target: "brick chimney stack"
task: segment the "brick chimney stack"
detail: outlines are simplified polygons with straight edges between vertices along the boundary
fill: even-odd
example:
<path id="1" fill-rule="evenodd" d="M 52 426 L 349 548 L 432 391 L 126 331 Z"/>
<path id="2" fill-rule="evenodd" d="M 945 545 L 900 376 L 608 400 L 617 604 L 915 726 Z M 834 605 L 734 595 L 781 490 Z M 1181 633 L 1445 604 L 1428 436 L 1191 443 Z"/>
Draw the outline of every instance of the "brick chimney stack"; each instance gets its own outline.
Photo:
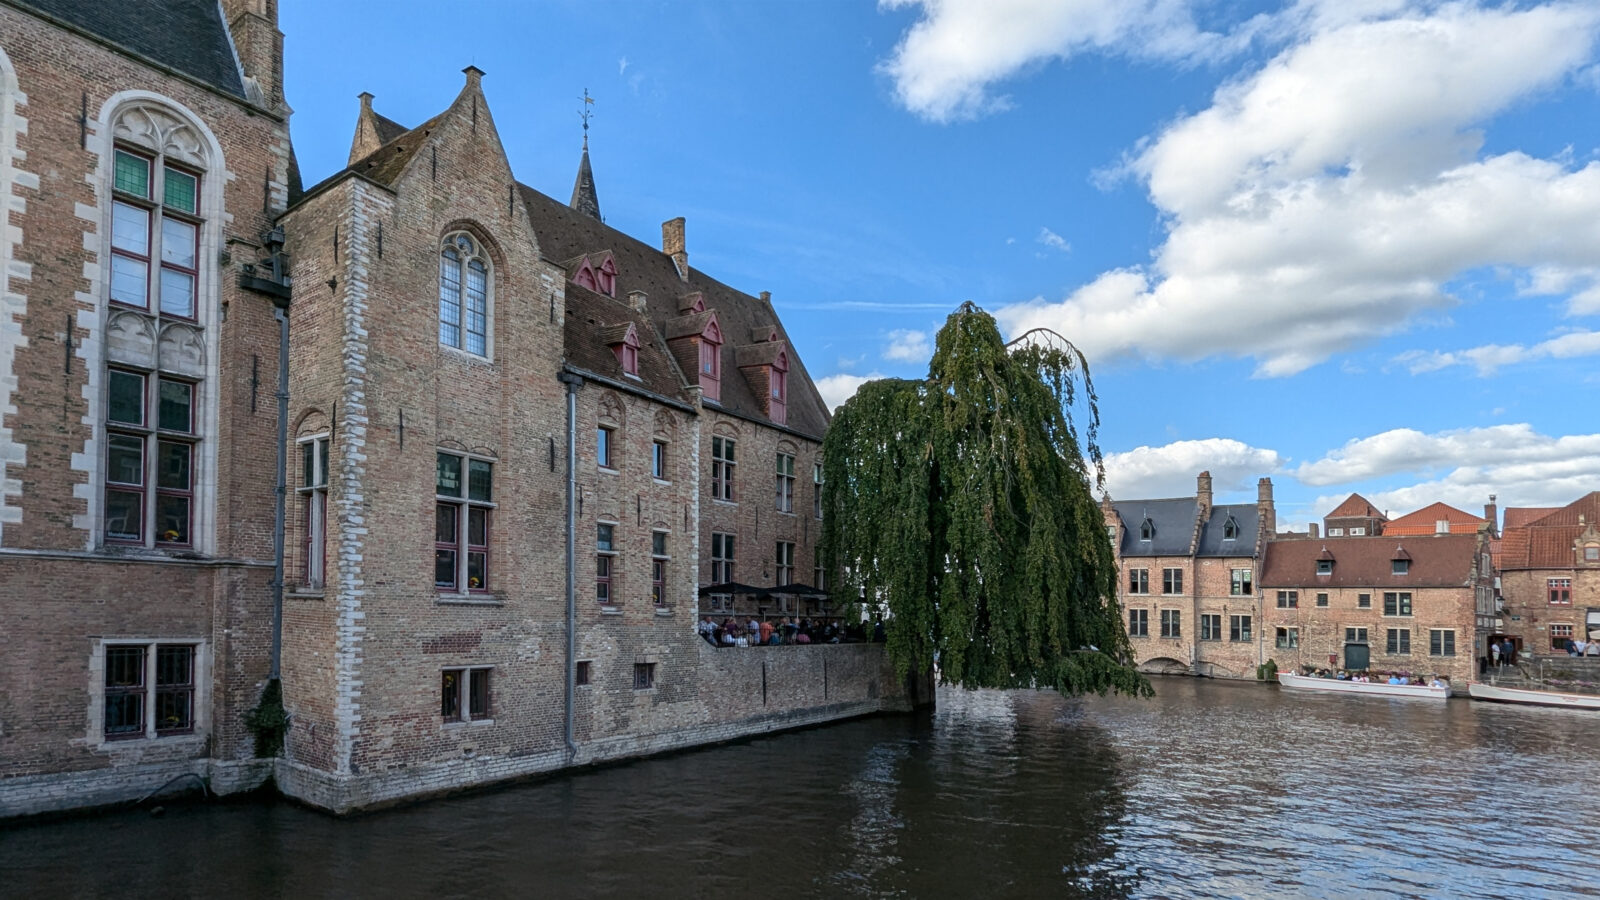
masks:
<path id="1" fill-rule="evenodd" d="M 222 9 L 243 73 L 259 90 L 259 97 L 254 96 L 250 84 L 246 83 L 246 93 L 269 110 L 283 108 L 283 35 L 279 29 L 278 0 L 221 0 Z"/>
<path id="2" fill-rule="evenodd" d="M 1264 477 L 1258 480 L 1258 516 L 1264 533 L 1270 536 L 1276 534 L 1276 518 L 1273 494 L 1273 487 L 1270 478 Z"/>
<path id="3" fill-rule="evenodd" d="M 1203 520 L 1207 518 L 1213 505 L 1212 478 L 1209 471 L 1202 471 L 1197 478 L 1197 504 L 1199 517 Z"/>
<path id="4" fill-rule="evenodd" d="M 685 218 L 681 216 L 662 223 L 662 252 L 668 255 L 672 258 L 681 280 L 687 282 L 689 274 L 685 236 Z"/>
<path id="5" fill-rule="evenodd" d="M 1489 501 L 1484 507 L 1484 517 L 1488 522 L 1491 537 L 1498 537 L 1499 533 L 1499 524 L 1497 502 L 1497 496 L 1492 493 L 1489 497 Z"/>

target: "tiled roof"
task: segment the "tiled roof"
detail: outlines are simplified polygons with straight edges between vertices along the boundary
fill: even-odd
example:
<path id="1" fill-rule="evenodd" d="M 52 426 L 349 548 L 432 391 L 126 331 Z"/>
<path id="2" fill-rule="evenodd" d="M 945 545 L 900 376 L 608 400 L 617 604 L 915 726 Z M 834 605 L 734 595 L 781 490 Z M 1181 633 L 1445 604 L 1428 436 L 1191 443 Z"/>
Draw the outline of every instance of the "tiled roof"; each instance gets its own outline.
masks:
<path id="1" fill-rule="evenodd" d="M 564 326 L 564 343 L 567 362 L 574 367 L 606 378 L 621 384 L 633 384 L 661 396 L 686 404 L 690 401 L 683 388 L 683 376 L 678 366 L 658 339 L 646 315 L 635 311 L 626 304 L 570 283 L 566 287 L 566 314 Z M 635 325 L 640 341 L 637 379 L 627 376 L 610 344 L 623 336 L 629 324 Z"/>
<path id="2" fill-rule="evenodd" d="M 1381 519 L 1385 517 L 1365 498 L 1353 492 L 1349 497 L 1324 518 L 1369 517 Z"/>
<path id="3" fill-rule="evenodd" d="M 1385 536 L 1273 541 L 1266 544 L 1259 582 L 1264 587 L 1371 587 L 1381 589 L 1457 586 L 1470 585 L 1478 541 L 1478 535 L 1462 534 L 1391 538 Z M 1332 575 L 1316 576 L 1317 560 L 1325 546 L 1333 560 Z M 1392 575 L 1392 559 L 1410 557 L 1409 572 L 1405 575 Z"/>
<path id="4" fill-rule="evenodd" d="M 8 0 L 19 7 L 31 9 L 85 31 L 112 44 L 194 78 L 232 96 L 240 98 L 246 97 L 234 50 L 217 0 L 38 0 Z"/>
<path id="5" fill-rule="evenodd" d="M 386 143 L 400 136 L 410 129 L 393 120 L 374 112 L 373 118 L 380 143 Z"/>
<path id="6" fill-rule="evenodd" d="M 304 191 L 305 195 L 314 194 L 327 185 L 350 173 L 355 173 L 380 184 L 391 187 L 427 136 L 445 114 L 443 112 L 413 129 L 405 129 L 397 123 L 374 114 L 378 121 L 380 139 L 388 131 L 399 127 L 399 133 L 388 139 L 376 150 L 326 178 Z"/>
<path id="7" fill-rule="evenodd" d="M 1524 508 L 1508 507 L 1503 514 L 1503 527 L 1508 529 L 1528 524 L 1558 510 L 1560 507 L 1532 507 Z"/>
<path id="8" fill-rule="evenodd" d="M 1449 521 L 1449 533 L 1475 533 L 1480 526 L 1487 524 L 1487 520 L 1440 502 L 1436 502 L 1419 510 L 1396 518 L 1384 524 L 1382 533 L 1386 536 L 1417 535 L 1435 534 L 1438 521 Z"/>
<path id="9" fill-rule="evenodd" d="M 1600 492 L 1593 492 L 1564 507 L 1546 510 L 1544 515 L 1528 521 L 1524 517 L 1528 510 L 1507 509 L 1507 526 L 1504 530 L 1500 566 L 1503 570 L 1571 567 L 1575 561 L 1574 543 L 1590 524 L 1600 521 Z M 1511 525 L 1513 511 L 1524 514 L 1517 517 L 1519 524 Z M 1586 525 L 1578 525 L 1581 516 Z"/>

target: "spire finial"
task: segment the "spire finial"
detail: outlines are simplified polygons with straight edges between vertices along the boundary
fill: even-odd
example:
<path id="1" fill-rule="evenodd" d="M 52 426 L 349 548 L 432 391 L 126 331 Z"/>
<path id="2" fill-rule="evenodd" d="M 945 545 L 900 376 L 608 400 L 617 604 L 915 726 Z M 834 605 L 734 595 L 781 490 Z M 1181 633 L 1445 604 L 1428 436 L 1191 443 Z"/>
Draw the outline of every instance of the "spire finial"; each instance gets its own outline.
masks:
<path id="1" fill-rule="evenodd" d="M 583 149 L 586 153 L 588 149 L 587 141 L 589 126 L 589 121 L 593 113 L 591 107 L 595 101 L 588 93 L 587 88 L 585 88 L 582 98 L 583 105 L 580 109 L 580 118 L 582 122 L 583 136 Z"/>

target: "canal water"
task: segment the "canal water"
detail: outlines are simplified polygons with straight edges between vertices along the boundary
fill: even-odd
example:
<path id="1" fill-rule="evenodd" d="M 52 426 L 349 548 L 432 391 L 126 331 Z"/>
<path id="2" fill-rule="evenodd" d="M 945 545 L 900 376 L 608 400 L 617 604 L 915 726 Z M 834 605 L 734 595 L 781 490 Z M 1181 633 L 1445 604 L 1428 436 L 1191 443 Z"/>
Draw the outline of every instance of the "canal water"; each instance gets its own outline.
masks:
<path id="1" fill-rule="evenodd" d="M 1600 715 L 1575 711 L 1298 694 L 1253 684 L 1163 678 L 1153 700 L 1061 698 L 1050 693 L 942 691 L 935 714 L 873 718 L 592 771 L 340 821 L 280 802 L 174 806 L 159 818 L 133 811 L 0 830 L 0 897 L 741 897 L 1511 897 L 1600 896 Z"/>

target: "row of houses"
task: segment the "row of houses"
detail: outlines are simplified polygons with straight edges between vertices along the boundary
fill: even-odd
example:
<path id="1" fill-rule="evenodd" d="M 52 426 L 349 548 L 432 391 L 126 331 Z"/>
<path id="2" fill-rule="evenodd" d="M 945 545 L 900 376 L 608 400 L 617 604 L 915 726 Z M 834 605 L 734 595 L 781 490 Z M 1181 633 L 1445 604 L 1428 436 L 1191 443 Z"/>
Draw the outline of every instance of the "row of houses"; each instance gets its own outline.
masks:
<path id="1" fill-rule="evenodd" d="M 1524 655 L 1564 654 L 1569 639 L 1600 635 L 1600 491 L 1560 508 L 1507 508 L 1503 533 L 1493 496 L 1481 517 L 1438 503 L 1394 519 L 1354 494 L 1304 532 L 1278 531 L 1270 479 L 1260 478 L 1256 504 L 1214 504 L 1210 473 L 1200 473 L 1194 497 L 1102 502 L 1102 508 L 1121 571 L 1119 594 L 1136 656 L 1145 670 L 1250 679 L 1269 659 L 1282 669 L 1310 666 L 1439 674 L 1461 684 L 1475 676 L 1491 642 L 1510 639 Z"/>

